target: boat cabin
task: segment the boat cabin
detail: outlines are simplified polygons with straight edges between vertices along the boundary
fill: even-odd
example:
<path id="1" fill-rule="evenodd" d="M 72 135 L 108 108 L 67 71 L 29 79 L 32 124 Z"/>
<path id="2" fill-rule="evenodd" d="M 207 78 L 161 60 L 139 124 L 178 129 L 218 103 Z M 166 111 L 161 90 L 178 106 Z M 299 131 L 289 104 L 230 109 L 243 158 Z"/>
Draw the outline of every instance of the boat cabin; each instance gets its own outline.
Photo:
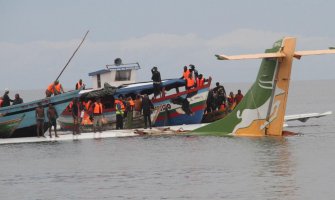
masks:
<path id="1" fill-rule="evenodd" d="M 121 59 L 117 58 L 116 60 L 115 58 L 115 64 L 111 65 L 106 65 L 106 68 L 104 69 L 89 73 L 89 76 L 92 77 L 93 85 L 93 89 L 103 88 L 104 87 L 104 83 L 108 83 L 110 85 L 114 87 L 117 87 L 121 85 L 135 83 L 136 79 L 136 71 L 141 68 L 140 67 L 139 63 L 135 63 L 123 64 Z"/>

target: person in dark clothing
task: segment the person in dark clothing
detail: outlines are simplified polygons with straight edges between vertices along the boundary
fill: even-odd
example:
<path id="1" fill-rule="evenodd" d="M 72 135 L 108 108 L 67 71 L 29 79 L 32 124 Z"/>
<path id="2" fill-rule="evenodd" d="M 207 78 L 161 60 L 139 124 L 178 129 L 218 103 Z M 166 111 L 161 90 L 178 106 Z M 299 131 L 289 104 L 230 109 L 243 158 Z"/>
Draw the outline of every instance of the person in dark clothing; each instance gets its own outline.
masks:
<path id="1" fill-rule="evenodd" d="M 9 90 L 7 89 L 5 89 L 5 92 L 3 96 L 3 100 L 2 107 L 5 107 L 10 106 L 10 102 L 13 102 L 12 98 L 11 100 L 10 98 L 8 94 L 9 94 Z"/>
<path id="2" fill-rule="evenodd" d="M 151 119 L 151 110 L 154 109 L 153 103 L 152 103 L 147 94 L 146 93 L 142 99 L 142 105 L 143 115 L 144 117 L 145 129 L 147 128 L 147 124 L 149 123 L 149 127 L 150 129 L 152 128 Z"/>
<path id="3" fill-rule="evenodd" d="M 154 92 L 154 97 L 158 96 L 159 94 L 160 96 L 161 90 L 161 77 L 160 73 L 157 68 L 156 66 L 151 69 L 152 75 L 153 86 Z"/>
<path id="4" fill-rule="evenodd" d="M 225 103 L 227 98 L 226 93 L 224 86 L 220 85 L 219 81 L 218 83 L 217 81 L 216 86 L 213 90 L 217 95 L 217 108 L 220 109 L 221 105 Z"/>
<path id="5" fill-rule="evenodd" d="M 15 99 L 13 100 L 13 104 L 11 105 L 22 104 L 23 103 L 23 99 L 21 98 L 20 98 L 19 94 L 15 94 Z"/>
<path id="6" fill-rule="evenodd" d="M 79 131 L 81 120 L 80 116 L 81 116 L 82 104 L 79 103 L 78 98 L 74 98 L 73 100 L 72 109 L 71 107 L 72 112 L 73 122 L 74 125 L 73 130 L 73 135 L 77 135 L 76 134 L 80 135 L 80 131 Z"/>
<path id="7" fill-rule="evenodd" d="M 192 64 L 189 65 L 190 69 L 189 68 L 190 73 L 193 73 L 193 76 L 196 80 L 198 77 L 198 71 L 196 70 L 194 65 Z"/>

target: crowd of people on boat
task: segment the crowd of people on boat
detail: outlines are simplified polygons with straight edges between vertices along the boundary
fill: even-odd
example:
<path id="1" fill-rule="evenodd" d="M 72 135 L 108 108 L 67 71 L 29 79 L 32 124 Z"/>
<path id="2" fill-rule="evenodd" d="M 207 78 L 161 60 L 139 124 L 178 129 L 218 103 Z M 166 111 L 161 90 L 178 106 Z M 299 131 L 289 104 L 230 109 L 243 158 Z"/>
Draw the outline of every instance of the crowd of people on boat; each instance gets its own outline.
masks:
<path id="1" fill-rule="evenodd" d="M 210 90 L 208 96 L 206 103 L 206 109 L 205 114 L 214 113 L 212 112 L 221 111 L 228 113 L 230 112 L 240 103 L 244 96 L 239 88 L 238 92 L 237 90 L 236 96 L 232 91 L 227 95 L 226 91 L 223 85 L 222 85 L 218 82 L 217 81 L 216 86 L 216 87 Z"/>

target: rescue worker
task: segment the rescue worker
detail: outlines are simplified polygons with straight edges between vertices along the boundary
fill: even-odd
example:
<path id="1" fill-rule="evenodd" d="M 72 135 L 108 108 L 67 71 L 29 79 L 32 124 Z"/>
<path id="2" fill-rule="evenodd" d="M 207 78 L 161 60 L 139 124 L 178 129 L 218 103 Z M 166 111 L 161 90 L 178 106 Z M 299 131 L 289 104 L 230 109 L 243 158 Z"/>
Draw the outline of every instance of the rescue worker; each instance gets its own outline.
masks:
<path id="1" fill-rule="evenodd" d="M 195 82 L 191 72 L 189 75 L 189 76 L 186 81 L 186 89 L 188 90 L 192 89 L 195 85 Z"/>
<path id="2" fill-rule="evenodd" d="M 135 110 L 134 115 L 134 117 L 137 117 L 141 115 L 142 106 L 142 102 L 141 97 L 140 95 L 136 95 L 136 98 L 134 104 L 134 112 Z"/>
<path id="3" fill-rule="evenodd" d="M 96 130 L 98 124 L 99 127 L 99 132 L 102 132 L 102 120 L 103 106 L 101 102 L 101 100 L 99 97 L 94 104 L 92 106 L 94 118 L 93 119 L 94 123 L 93 124 L 93 131 L 95 134 Z"/>
<path id="4" fill-rule="evenodd" d="M 20 97 L 18 93 L 16 94 L 15 95 L 15 99 L 13 100 L 13 104 L 11 105 L 22 104 L 23 103 L 23 99 L 21 98 Z"/>
<path id="5" fill-rule="evenodd" d="M 64 93 L 63 87 L 62 86 L 57 79 L 56 81 L 55 81 L 49 85 L 45 93 L 46 93 L 46 97 L 51 97 L 52 94 L 57 95 L 63 93 Z"/>
<path id="6" fill-rule="evenodd" d="M 127 99 L 125 112 L 124 117 L 125 119 L 126 117 L 126 123 L 125 125 L 126 129 L 130 129 L 132 128 L 133 114 L 134 102 L 131 97 L 128 97 Z"/>
<path id="7" fill-rule="evenodd" d="M 216 82 L 216 86 L 213 90 L 217 95 L 217 109 L 220 109 L 221 105 L 225 103 L 227 98 L 226 92 L 224 86 L 220 85 L 220 83 L 218 82 Z"/>
<path id="8" fill-rule="evenodd" d="M 241 92 L 241 90 L 239 89 L 237 94 L 235 96 L 236 101 L 236 105 L 238 105 L 240 103 L 244 96 L 243 95 Z"/>
<path id="9" fill-rule="evenodd" d="M 154 98 L 157 98 L 155 97 L 161 94 L 161 77 L 160 73 L 155 65 L 151 70 L 152 74 L 153 88 L 154 94 Z"/>
<path id="10" fill-rule="evenodd" d="M 6 87 L 5 92 L 3 96 L 3 100 L 2 107 L 5 107 L 10 106 L 10 102 L 13 102 L 12 98 L 11 100 L 10 98 L 8 94 L 9 94 L 9 91 Z"/>
<path id="11" fill-rule="evenodd" d="M 200 74 L 196 79 L 196 86 L 198 87 L 202 87 L 204 85 L 205 79 L 204 79 L 202 74 Z"/>
<path id="12" fill-rule="evenodd" d="M 142 99 L 142 108 L 143 112 L 144 120 L 145 127 L 143 128 L 147 129 L 147 125 L 149 122 L 149 126 L 150 130 L 152 128 L 151 119 L 151 112 L 154 108 L 153 104 L 149 98 L 147 94 L 146 93 Z"/>
<path id="13" fill-rule="evenodd" d="M 228 112 L 231 112 L 234 108 L 236 105 L 236 100 L 234 95 L 233 92 L 230 92 L 230 94 L 228 98 L 227 97 L 228 107 Z"/>
<path id="14" fill-rule="evenodd" d="M 116 129 L 123 129 L 123 123 L 124 107 L 124 103 L 122 101 L 122 96 L 118 98 L 121 98 L 121 100 L 117 99 L 115 101 L 116 119 Z"/>
<path id="15" fill-rule="evenodd" d="M 196 70 L 194 65 L 192 64 L 189 65 L 190 69 L 189 68 L 190 73 L 193 73 L 193 77 L 196 79 L 198 76 L 198 71 Z"/>
<path id="16" fill-rule="evenodd" d="M 180 78 L 186 80 L 188 77 L 190 73 L 190 70 L 186 67 L 188 66 L 184 66 L 183 73 L 182 77 Z"/>
<path id="17" fill-rule="evenodd" d="M 85 85 L 82 81 L 82 79 L 81 79 L 76 83 L 75 90 L 84 89 L 85 89 Z"/>

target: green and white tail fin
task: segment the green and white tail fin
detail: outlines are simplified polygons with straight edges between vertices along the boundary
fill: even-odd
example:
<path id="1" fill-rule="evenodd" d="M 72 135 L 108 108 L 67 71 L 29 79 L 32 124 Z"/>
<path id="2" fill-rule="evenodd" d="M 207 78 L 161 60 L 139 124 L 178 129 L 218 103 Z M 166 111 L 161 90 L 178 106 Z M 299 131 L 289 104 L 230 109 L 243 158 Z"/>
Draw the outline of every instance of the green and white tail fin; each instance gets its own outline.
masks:
<path id="1" fill-rule="evenodd" d="M 290 81 L 293 57 L 299 59 L 303 56 L 308 55 L 314 55 L 335 53 L 335 50 L 326 50 L 304 51 L 295 52 L 296 38 L 290 37 L 286 37 L 275 42 L 272 48 L 267 50 L 262 54 L 240 55 L 236 56 L 216 55 L 219 60 L 228 60 L 251 59 L 262 58 L 262 62 L 255 82 L 238 105 L 234 109 L 231 113 L 224 118 L 202 127 L 193 131 L 192 134 L 197 135 L 217 135 L 260 136 L 268 135 L 281 136 L 282 134 L 285 113 Z"/>

